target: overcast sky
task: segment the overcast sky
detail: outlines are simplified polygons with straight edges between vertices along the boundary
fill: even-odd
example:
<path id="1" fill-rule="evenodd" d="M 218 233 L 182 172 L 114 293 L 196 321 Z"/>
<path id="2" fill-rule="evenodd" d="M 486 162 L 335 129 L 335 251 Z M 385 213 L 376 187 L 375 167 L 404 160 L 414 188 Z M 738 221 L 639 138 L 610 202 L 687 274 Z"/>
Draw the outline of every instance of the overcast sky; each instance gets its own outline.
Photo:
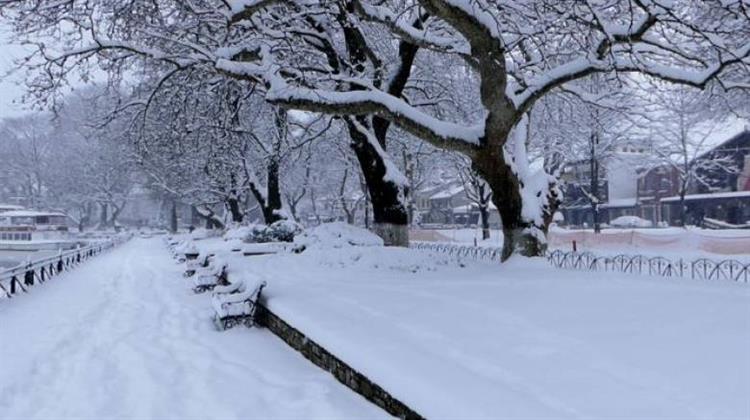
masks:
<path id="1" fill-rule="evenodd" d="M 13 61 L 18 58 L 23 56 L 23 49 L 18 45 L 11 44 L 9 41 L 8 29 L 0 25 L 0 118 L 22 115 L 25 111 L 20 103 L 24 88 L 18 84 L 23 82 L 23 78 L 20 71 L 9 74 L 13 69 Z"/>

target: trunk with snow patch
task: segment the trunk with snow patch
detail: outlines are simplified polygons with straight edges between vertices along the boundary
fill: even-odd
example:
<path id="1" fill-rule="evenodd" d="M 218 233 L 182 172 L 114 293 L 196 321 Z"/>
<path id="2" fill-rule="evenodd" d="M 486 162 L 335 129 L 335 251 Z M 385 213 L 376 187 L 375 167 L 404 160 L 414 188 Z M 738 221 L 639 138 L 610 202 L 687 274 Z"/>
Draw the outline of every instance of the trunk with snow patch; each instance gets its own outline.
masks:
<path id="1" fill-rule="evenodd" d="M 381 237 L 384 241 L 386 246 L 408 246 L 409 241 L 408 228 L 408 213 L 403 201 L 403 192 L 398 184 L 386 176 L 387 168 L 383 157 L 365 134 L 349 123 L 349 132 L 352 142 L 351 146 L 354 151 L 365 179 L 373 210 L 373 222 L 372 231 Z"/>
<path id="2" fill-rule="evenodd" d="M 524 116 L 509 133 L 499 143 L 497 139 L 484 145 L 484 149 L 472 156 L 473 167 L 484 179 L 492 191 L 492 200 L 499 212 L 503 227 L 504 240 L 501 260 L 506 261 L 513 253 L 529 257 L 543 256 L 546 250 L 546 236 L 555 211 L 559 203 L 559 194 L 555 180 L 542 169 L 536 172 L 531 170 L 526 152 L 526 146 L 528 119 Z"/>

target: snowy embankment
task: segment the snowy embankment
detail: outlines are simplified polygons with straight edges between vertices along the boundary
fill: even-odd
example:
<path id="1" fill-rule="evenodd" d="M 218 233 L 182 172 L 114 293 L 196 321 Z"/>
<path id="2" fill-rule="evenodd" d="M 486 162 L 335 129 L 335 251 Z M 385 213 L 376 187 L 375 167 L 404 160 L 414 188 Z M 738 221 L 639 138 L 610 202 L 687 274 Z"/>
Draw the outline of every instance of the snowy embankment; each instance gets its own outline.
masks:
<path id="1" fill-rule="evenodd" d="M 551 247 L 557 248 L 568 249 L 572 248 L 572 241 L 576 241 L 579 250 L 596 252 L 603 251 L 611 253 L 656 253 L 668 257 L 672 256 L 694 258 L 706 257 L 718 259 L 731 258 L 750 258 L 750 230 L 711 230 L 695 228 L 672 228 L 655 229 L 606 229 L 597 234 L 590 230 L 570 230 L 558 228 L 551 228 L 549 242 Z"/>
<path id="2" fill-rule="evenodd" d="M 517 259 L 503 265 L 458 261 L 444 255 L 400 248 L 342 246 L 336 247 L 309 247 L 302 253 L 247 257 L 226 251 L 232 278 L 267 280 L 267 304 L 275 313 L 428 418 L 681 418 L 749 418 L 750 412 L 750 289 L 747 285 L 554 270 L 543 261 Z M 219 252 L 228 247 L 219 239 L 200 240 L 197 246 Z"/>
<path id="3" fill-rule="evenodd" d="M 629 229 L 604 229 L 600 234 L 594 234 L 592 230 L 571 230 L 553 227 L 548 236 L 548 243 L 552 249 L 572 250 L 572 243 L 575 239 L 578 251 L 589 251 L 600 255 L 613 254 L 641 254 L 666 257 L 701 258 L 705 257 L 720 260 L 728 258 L 746 260 L 750 259 L 750 230 L 710 230 L 694 228 L 685 229 L 679 228 Z M 420 241 L 457 243 L 472 245 L 476 244 L 483 247 L 502 247 L 502 230 L 492 230 L 490 239 L 481 241 L 481 229 L 463 228 L 465 229 L 415 230 L 410 231 L 412 239 Z"/>
<path id="4" fill-rule="evenodd" d="M 21 295 L 0 305 L 0 419 L 52 418 L 185 419 L 223 418 L 317 418 L 322 419 L 385 418 L 383 413 L 287 348 L 282 342 L 264 331 L 244 329 L 218 333 L 210 320 L 211 312 L 206 295 L 193 295 L 181 273 L 184 267 L 171 261 L 160 239 L 135 239 L 116 250 L 49 281 L 28 295 Z"/>

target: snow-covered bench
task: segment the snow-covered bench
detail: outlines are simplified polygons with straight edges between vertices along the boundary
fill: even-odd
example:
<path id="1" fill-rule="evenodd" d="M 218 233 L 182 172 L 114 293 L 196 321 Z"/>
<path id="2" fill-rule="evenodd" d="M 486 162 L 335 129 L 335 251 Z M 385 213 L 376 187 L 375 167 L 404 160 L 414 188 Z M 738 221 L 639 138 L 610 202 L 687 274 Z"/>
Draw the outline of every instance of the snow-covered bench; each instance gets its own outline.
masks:
<path id="1" fill-rule="evenodd" d="M 177 261 L 181 263 L 189 260 L 193 260 L 197 258 L 199 254 L 199 252 L 195 245 L 191 240 L 187 240 L 177 242 L 173 241 L 169 242 L 168 247 L 173 256 Z"/>
<path id="2" fill-rule="evenodd" d="M 215 311 L 214 322 L 219 330 L 225 330 L 238 325 L 244 325 L 247 327 L 253 327 L 256 323 L 256 317 L 257 305 L 261 297 L 262 291 L 266 285 L 266 281 L 261 281 L 250 288 L 243 282 L 234 283 L 228 286 L 214 289 L 215 293 L 212 296 L 212 305 Z"/>
<path id="3" fill-rule="evenodd" d="M 172 257 L 179 260 L 188 244 L 184 241 L 180 241 L 174 242 L 174 241 L 169 243 L 168 247 L 172 255 Z"/>
<path id="4" fill-rule="evenodd" d="M 274 242 L 270 242 L 266 243 L 254 243 L 246 245 L 242 250 L 244 256 L 256 256 L 263 255 L 274 254 L 286 251 L 289 245 L 288 243 Z"/>
<path id="5" fill-rule="evenodd" d="M 193 280 L 194 286 L 193 291 L 196 293 L 202 293 L 206 291 L 212 290 L 217 286 L 228 284 L 227 279 L 227 273 L 228 265 L 225 263 L 213 257 L 208 267 L 202 268 L 196 271 Z"/>
<path id="6" fill-rule="evenodd" d="M 185 277 L 190 277 L 203 268 L 209 267 L 211 260 L 214 256 L 214 254 L 211 253 L 207 254 L 203 254 L 199 255 L 197 259 L 191 260 L 186 261 L 186 270 L 184 274 Z"/>

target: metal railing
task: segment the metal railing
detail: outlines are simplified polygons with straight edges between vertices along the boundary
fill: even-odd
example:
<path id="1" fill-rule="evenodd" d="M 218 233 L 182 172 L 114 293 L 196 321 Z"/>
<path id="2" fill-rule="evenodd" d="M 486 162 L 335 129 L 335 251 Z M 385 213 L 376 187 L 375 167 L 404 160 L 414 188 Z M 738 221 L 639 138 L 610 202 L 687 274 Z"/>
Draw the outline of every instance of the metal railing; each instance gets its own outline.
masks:
<path id="1" fill-rule="evenodd" d="M 547 254 L 548 261 L 556 268 L 617 272 L 635 274 L 652 275 L 666 277 L 681 277 L 702 280 L 725 280 L 739 282 L 750 282 L 750 263 L 732 259 L 727 259 L 719 261 L 704 258 L 688 261 L 681 258 L 677 259 L 671 259 L 659 256 L 649 257 L 650 256 L 621 254 L 612 256 L 601 256 L 588 252 L 582 252 L 555 250 Z"/>
<path id="2" fill-rule="evenodd" d="M 106 241 L 67 251 L 62 251 L 56 255 L 22 263 L 15 267 L 0 271 L 0 299 L 10 298 L 17 293 L 22 292 L 26 293 L 32 285 L 44 282 L 56 275 L 77 266 L 90 258 L 115 247 L 128 239 L 124 236 Z"/>
<path id="3" fill-rule="evenodd" d="M 426 250 L 444 253 L 457 257 L 471 258 L 478 261 L 493 262 L 500 262 L 502 249 L 498 247 L 478 247 L 446 243 L 428 242 L 412 242 L 410 245 L 411 248 L 422 250 Z"/>
<path id="4" fill-rule="evenodd" d="M 681 277 L 702 280 L 723 280 L 749 283 L 750 279 L 750 263 L 732 259 L 727 259 L 719 261 L 704 258 L 688 261 L 681 259 L 671 259 L 659 256 L 632 255 L 622 254 L 611 256 L 603 256 L 588 252 L 553 250 L 546 253 L 545 257 L 554 268 L 612 272 L 669 277 Z M 410 248 L 440 252 L 456 257 L 471 258 L 478 261 L 493 262 L 500 262 L 501 248 L 493 247 L 478 247 L 446 243 L 414 242 Z"/>

